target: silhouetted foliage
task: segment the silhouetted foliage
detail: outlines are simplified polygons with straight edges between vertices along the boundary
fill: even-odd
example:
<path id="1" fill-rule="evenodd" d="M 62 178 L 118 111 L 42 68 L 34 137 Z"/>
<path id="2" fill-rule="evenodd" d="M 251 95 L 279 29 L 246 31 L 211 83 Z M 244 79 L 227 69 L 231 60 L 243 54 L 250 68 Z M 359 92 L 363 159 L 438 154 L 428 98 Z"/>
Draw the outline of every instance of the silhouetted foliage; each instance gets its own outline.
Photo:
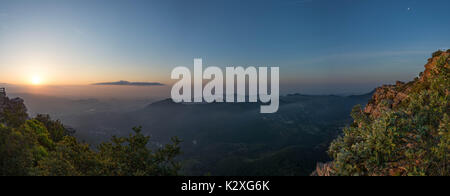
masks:
<path id="1" fill-rule="evenodd" d="M 141 128 L 134 128 L 134 133 L 127 137 L 113 137 L 111 141 L 101 144 L 98 148 L 98 152 L 91 149 L 88 144 L 78 142 L 77 139 L 70 134 L 70 130 L 66 130 L 60 121 L 52 121 L 48 115 L 38 115 L 35 119 L 26 120 L 22 125 L 7 126 L 10 124 L 0 123 L 0 175 L 15 175 L 68 176 L 95 176 L 99 175 L 112 176 L 118 175 L 127 176 L 132 176 L 136 175 L 145 176 L 177 175 L 180 168 L 179 163 L 174 159 L 180 153 L 179 140 L 175 137 L 172 144 L 168 144 L 163 147 L 151 149 L 149 146 L 150 137 L 144 136 L 141 132 Z M 14 122 L 17 122 L 15 114 L 6 116 L 5 122 L 13 122 L 7 117 L 12 117 Z"/>
<path id="2" fill-rule="evenodd" d="M 432 57 L 436 57 L 441 55 L 443 52 L 442 50 L 439 50 L 435 52 L 432 54 Z"/>

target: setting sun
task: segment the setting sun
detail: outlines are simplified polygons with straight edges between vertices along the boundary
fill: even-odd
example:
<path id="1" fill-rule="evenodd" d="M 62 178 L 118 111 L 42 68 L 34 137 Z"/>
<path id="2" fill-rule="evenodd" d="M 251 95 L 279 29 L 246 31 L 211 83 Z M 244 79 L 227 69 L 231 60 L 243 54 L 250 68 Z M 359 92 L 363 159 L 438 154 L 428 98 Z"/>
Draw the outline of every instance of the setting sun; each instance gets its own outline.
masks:
<path id="1" fill-rule="evenodd" d="M 40 76 L 35 75 L 35 77 L 34 75 L 31 79 L 31 84 L 34 85 L 38 85 L 42 84 L 42 80 Z"/>

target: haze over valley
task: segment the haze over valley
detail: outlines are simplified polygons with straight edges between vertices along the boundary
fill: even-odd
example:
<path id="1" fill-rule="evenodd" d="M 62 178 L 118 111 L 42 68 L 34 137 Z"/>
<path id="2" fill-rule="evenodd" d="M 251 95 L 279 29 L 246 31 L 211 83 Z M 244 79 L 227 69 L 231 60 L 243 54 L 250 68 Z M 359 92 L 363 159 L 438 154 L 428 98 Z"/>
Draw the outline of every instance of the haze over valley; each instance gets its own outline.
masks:
<path id="1" fill-rule="evenodd" d="M 157 147 L 169 142 L 171 137 L 176 136 L 183 140 L 181 146 L 184 152 L 179 158 L 183 163 L 183 174 L 191 175 L 308 175 L 314 168 L 317 162 L 329 160 L 326 151 L 330 143 L 351 120 L 349 114 L 353 106 L 357 104 L 366 104 L 372 93 L 349 96 L 291 94 L 280 97 L 280 110 L 274 114 L 259 114 L 259 103 L 233 103 L 191 104 L 174 103 L 170 98 L 143 97 L 139 98 L 86 98 L 64 97 L 19 93 L 11 93 L 10 97 L 18 96 L 24 99 L 30 115 L 49 114 L 55 119 L 59 119 L 66 125 L 76 130 L 75 136 L 93 146 L 108 140 L 112 136 L 126 136 L 132 132 L 132 127 L 143 126 L 143 133 L 152 137 L 152 145 Z M 262 169 L 264 167 L 275 168 L 270 170 Z"/>

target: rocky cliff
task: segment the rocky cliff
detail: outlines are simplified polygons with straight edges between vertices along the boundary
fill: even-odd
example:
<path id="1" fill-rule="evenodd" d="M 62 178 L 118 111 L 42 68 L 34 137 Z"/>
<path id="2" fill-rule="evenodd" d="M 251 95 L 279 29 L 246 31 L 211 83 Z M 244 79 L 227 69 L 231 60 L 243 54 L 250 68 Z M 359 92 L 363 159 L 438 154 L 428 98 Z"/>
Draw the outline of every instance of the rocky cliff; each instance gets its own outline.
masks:
<path id="1" fill-rule="evenodd" d="M 413 81 L 406 83 L 398 81 L 393 85 L 384 85 L 380 87 L 376 88 L 375 92 L 372 98 L 369 102 L 364 108 L 364 112 L 375 118 L 379 116 L 381 110 L 388 108 L 395 109 L 399 105 L 406 99 L 413 88 L 417 83 L 423 83 L 432 77 L 432 72 L 439 69 L 435 69 L 439 61 L 442 56 L 450 55 L 450 51 L 445 52 L 439 51 L 434 53 L 432 58 L 428 59 L 428 62 L 425 66 L 425 71 L 419 74 L 421 75 Z M 444 65 L 447 69 L 449 65 L 448 61 Z"/>
<path id="2" fill-rule="evenodd" d="M 384 85 L 376 89 L 371 99 L 360 112 L 363 119 L 355 119 L 354 128 L 350 128 L 345 131 L 345 135 L 330 147 L 331 154 L 340 159 L 340 168 L 342 169 L 343 160 L 362 159 L 353 163 L 349 160 L 348 167 L 365 175 L 428 175 L 429 170 L 411 172 L 407 167 L 416 169 L 422 167 L 429 166 L 433 163 L 425 163 L 424 158 L 432 155 L 425 153 L 434 153 L 438 154 L 436 149 L 441 149 L 439 156 L 444 157 L 443 162 L 444 166 L 448 164 L 445 160 L 449 154 L 450 147 L 447 143 L 448 139 L 448 119 L 449 105 L 448 107 L 449 83 L 448 73 L 450 60 L 450 50 L 435 52 L 425 65 L 425 70 L 411 82 L 405 83 L 399 81 L 392 85 Z M 398 149 L 397 156 L 404 160 L 389 161 L 381 159 L 382 165 L 378 171 L 369 171 L 373 168 L 367 169 L 367 162 L 375 160 L 380 161 L 378 156 L 382 154 L 375 151 L 376 157 L 370 157 L 370 153 L 360 157 L 359 152 L 369 150 L 377 151 L 377 147 L 370 149 L 372 144 L 381 145 L 385 148 L 383 142 L 383 133 L 377 130 L 381 135 L 374 136 L 370 134 L 371 130 L 379 127 L 373 126 L 378 121 L 392 122 L 387 128 L 381 128 L 387 130 L 386 134 L 394 134 L 388 137 L 393 150 Z M 324 164 L 318 162 L 316 170 L 310 175 L 323 176 L 329 176 L 336 172 L 336 161 Z M 401 110 L 402 115 L 398 116 L 392 115 L 395 121 L 386 120 L 386 112 L 397 112 Z M 433 119 L 430 114 L 420 116 L 416 114 L 423 114 L 434 111 L 443 115 Z M 418 99 L 424 108 L 416 107 L 412 109 L 410 104 Z M 431 175 L 442 175 L 449 171 L 441 169 L 440 173 L 431 173 Z M 390 130 L 398 130 L 400 133 L 391 133 Z M 383 159 L 389 159 L 390 152 Z M 439 78 L 440 83 L 432 79 Z M 422 121 L 426 122 L 425 126 L 421 125 Z M 343 175 L 354 175 L 351 172 Z M 439 99 L 432 97 L 439 95 Z M 416 149 L 419 145 L 423 149 Z M 441 107 L 437 107 L 440 101 Z M 397 123 L 403 123 L 397 127 Z M 392 141 L 400 141 L 398 144 Z M 413 158 L 402 158 L 409 156 Z M 436 161 L 442 159 L 438 157 Z M 416 98 L 422 96 L 422 99 Z"/>

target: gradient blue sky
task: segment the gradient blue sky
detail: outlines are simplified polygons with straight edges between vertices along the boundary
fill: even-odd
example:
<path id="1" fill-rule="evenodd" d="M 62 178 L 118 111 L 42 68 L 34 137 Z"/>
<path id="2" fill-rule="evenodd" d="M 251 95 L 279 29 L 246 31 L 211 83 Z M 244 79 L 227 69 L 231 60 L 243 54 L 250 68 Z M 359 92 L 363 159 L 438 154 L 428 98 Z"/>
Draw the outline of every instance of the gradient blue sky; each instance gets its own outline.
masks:
<path id="1" fill-rule="evenodd" d="M 202 57 L 207 65 L 222 66 L 280 66 L 282 88 L 286 92 L 300 92 L 313 93 L 366 92 L 380 84 L 393 82 L 397 80 L 410 80 L 422 70 L 427 59 L 435 49 L 450 47 L 449 0 L 213 0 L 70 0 L 0 0 L 0 67 L 0 82 L 25 84 L 32 77 L 37 74 L 49 85 L 84 84 L 122 80 L 171 83 L 170 73 L 173 68 L 180 65 L 192 67 L 194 57 Z"/>

